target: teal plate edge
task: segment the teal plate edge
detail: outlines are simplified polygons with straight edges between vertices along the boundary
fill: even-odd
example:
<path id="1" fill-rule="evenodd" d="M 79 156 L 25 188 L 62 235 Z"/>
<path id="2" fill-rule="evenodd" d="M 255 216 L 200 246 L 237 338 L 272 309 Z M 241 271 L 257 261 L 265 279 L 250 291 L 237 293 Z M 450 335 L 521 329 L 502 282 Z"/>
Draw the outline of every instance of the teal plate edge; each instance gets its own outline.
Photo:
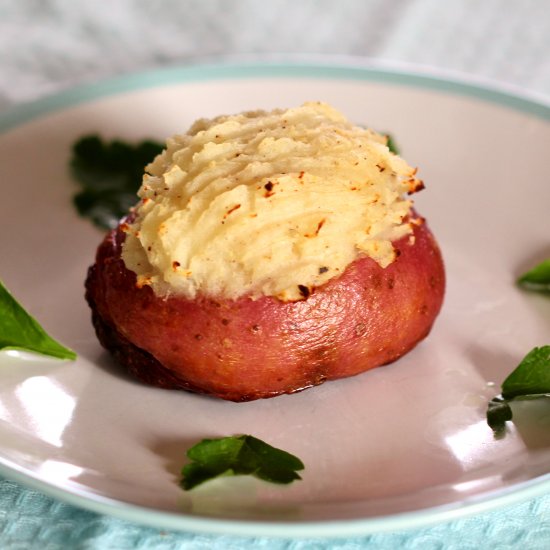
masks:
<path id="1" fill-rule="evenodd" d="M 457 73 L 446 73 L 405 64 L 383 66 L 379 64 L 359 63 L 352 60 L 345 64 L 286 62 L 215 63 L 200 65 L 175 66 L 119 76 L 93 83 L 81 85 L 35 101 L 18 105 L 0 114 L 0 133 L 43 115 L 103 97 L 165 85 L 207 81 L 258 78 L 329 79 L 366 81 L 417 87 L 473 97 L 491 103 L 508 107 L 550 121 L 550 99 L 510 86 Z"/>
<path id="2" fill-rule="evenodd" d="M 69 490 L 46 482 L 0 461 L 0 475 L 66 503 L 98 513 L 157 528 L 206 534 L 257 537 L 272 537 L 280 539 L 301 538 L 345 538 L 421 528 L 489 512 L 539 497 L 550 493 L 550 473 L 531 480 L 502 489 L 448 504 L 385 516 L 344 520 L 292 522 L 284 521 L 266 521 L 229 519 L 159 511 L 119 501 L 77 489 Z"/>
<path id="3" fill-rule="evenodd" d="M 526 113 L 543 120 L 550 120 L 550 98 L 494 82 L 455 73 L 448 73 L 409 64 L 386 65 L 353 58 L 334 62 L 312 61 L 304 62 L 284 61 L 222 62 L 171 67 L 124 75 L 76 87 L 36 101 L 20 104 L 0 114 L 0 132 L 5 132 L 47 114 L 101 98 L 138 90 L 173 84 L 254 78 L 279 78 L 353 80 L 415 87 L 466 96 Z M 347 520 L 299 522 L 235 520 L 178 514 L 150 509 L 114 500 L 76 489 L 71 490 L 56 486 L 26 473 L 16 465 L 5 463 L 0 460 L 0 475 L 70 504 L 96 512 L 159 528 L 223 535 L 289 538 L 299 537 L 328 538 L 347 537 L 423 527 L 490 511 L 544 495 L 550 492 L 550 473 L 520 484 L 449 504 L 386 516 Z"/>

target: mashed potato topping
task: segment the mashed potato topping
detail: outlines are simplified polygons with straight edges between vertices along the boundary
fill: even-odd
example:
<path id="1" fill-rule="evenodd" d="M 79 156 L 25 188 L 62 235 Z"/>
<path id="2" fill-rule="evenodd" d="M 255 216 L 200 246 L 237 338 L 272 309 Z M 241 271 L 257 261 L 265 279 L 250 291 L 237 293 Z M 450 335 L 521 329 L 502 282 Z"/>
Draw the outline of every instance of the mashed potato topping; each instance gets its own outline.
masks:
<path id="1" fill-rule="evenodd" d="M 198 294 L 214 297 L 236 298 L 248 294 L 254 299 L 266 294 L 286 301 L 306 298 L 313 288 L 342 273 L 359 256 L 369 256 L 384 268 L 396 258 L 392 242 L 412 232 L 410 223 L 405 220 L 412 203 L 403 196 L 423 186 L 413 169 L 402 159 L 388 150 L 385 136 L 353 125 L 339 112 L 324 103 L 307 103 L 299 107 L 286 110 L 258 111 L 197 121 L 186 134 L 169 138 L 166 150 L 149 165 L 139 193 L 140 199 L 133 224 L 128 226 L 122 256 L 126 266 L 138 275 L 138 285 L 151 285 L 158 296 L 173 294 L 193 298 Z"/>

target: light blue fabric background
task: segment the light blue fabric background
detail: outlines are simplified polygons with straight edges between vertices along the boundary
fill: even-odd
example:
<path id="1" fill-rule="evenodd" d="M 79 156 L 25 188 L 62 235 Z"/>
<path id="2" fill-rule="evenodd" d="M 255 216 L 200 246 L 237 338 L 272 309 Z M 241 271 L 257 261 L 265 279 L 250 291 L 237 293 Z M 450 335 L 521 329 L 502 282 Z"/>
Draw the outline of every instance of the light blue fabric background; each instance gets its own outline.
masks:
<path id="1" fill-rule="evenodd" d="M 70 87 L 111 76 L 231 54 L 308 54 L 355 55 L 381 60 L 406 61 L 487 78 L 533 91 L 550 101 L 550 1 L 544 0 L 271 0 L 264 2 L 257 0 L 112 0 L 105 2 L 86 0 L 0 0 L 0 113 L 21 102 L 33 100 Z M 339 540 L 314 540 L 254 539 L 165 532 L 81 510 L 24 488 L 12 481 L 0 479 L 0 548 L 8 550 L 107 549 L 244 549 L 251 548 L 288 549 L 444 549 L 504 548 L 550 549 L 550 495 L 491 513 L 421 529 Z"/>

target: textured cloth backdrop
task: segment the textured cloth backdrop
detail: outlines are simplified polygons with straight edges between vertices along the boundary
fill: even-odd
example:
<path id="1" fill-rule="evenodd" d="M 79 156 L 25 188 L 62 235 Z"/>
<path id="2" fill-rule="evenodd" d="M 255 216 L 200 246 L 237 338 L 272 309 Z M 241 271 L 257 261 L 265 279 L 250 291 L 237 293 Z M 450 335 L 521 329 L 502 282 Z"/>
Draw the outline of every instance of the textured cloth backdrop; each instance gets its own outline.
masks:
<path id="1" fill-rule="evenodd" d="M 362 0 L 271 0 L 265 3 L 258 0 L 113 0 L 109 2 L 57 0 L 0 0 L 0 110 L 76 85 L 116 75 L 163 66 L 193 62 L 228 54 L 309 54 L 354 55 L 383 60 L 412 62 L 492 79 L 550 96 L 550 2 L 543 0 Z M 106 549 L 239 549 L 248 548 L 293 549 L 431 549 L 508 548 L 545 549 L 550 547 L 550 496 L 495 512 L 422 529 L 334 541 L 236 538 L 165 532 L 81 510 L 26 489 L 9 480 L 0 480 L 0 548 L 9 550 Z"/>
<path id="2" fill-rule="evenodd" d="M 342 54 L 420 63 L 488 77 L 550 94 L 550 3 L 546 0 L 447 0 L 300 0 L 271 0 L 267 3 L 256 0 L 113 0 L 106 5 L 89 0 L 0 0 L 0 107 L 41 96 L 79 83 L 95 81 L 108 76 L 165 65 L 195 61 L 205 57 L 232 54 L 296 53 L 301 54 Z"/>

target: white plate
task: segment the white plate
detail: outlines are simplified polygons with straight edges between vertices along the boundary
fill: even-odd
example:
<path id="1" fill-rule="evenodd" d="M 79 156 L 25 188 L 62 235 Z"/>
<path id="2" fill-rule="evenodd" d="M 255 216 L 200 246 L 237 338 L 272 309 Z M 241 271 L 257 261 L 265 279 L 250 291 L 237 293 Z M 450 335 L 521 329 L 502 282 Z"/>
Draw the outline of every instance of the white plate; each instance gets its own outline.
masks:
<path id="1" fill-rule="evenodd" d="M 187 67 L 128 77 L 80 89 L 12 111 L 0 120 L 1 183 L 0 222 L 1 278 L 50 333 L 80 353 L 76 363 L 0 356 L 0 473 L 80 506 L 163 527 L 242 534 L 298 536 L 346 535 L 422 525 L 538 495 L 550 488 L 550 410 L 546 403 L 532 403 L 517 412 L 506 438 L 496 441 L 485 422 L 486 401 L 496 394 L 503 378 L 532 347 L 550 342 L 550 301 L 516 289 L 513 279 L 533 262 L 549 255 L 550 155 L 550 107 L 492 89 L 430 77 L 362 67 L 271 65 Z M 306 100 L 328 100 L 355 121 L 393 134 L 410 164 L 418 165 L 428 188 L 417 198 L 417 208 L 426 216 L 443 249 L 449 278 L 444 308 L 430 337 L 403 359 L 389 366 L 290 396 L 241 404 L 146 387 L 132 380 L 115 367 L 95 340 L 83 294 L 83 280 L 102 234 L 75 214 L 70 201 L 75 189 L 66 169 L 71 144 L 82 135 L 96 131 L 109 138 L 161 138 L 185 129 L 195 118 L 246 109 L 296 105 Z M 204 437 L 249 433 L 298 455 L 307 464 L 301 481 L 284 488 L 245 478 L 219 480 L 187 493 L 177 486 L 187 448 Z"/>

